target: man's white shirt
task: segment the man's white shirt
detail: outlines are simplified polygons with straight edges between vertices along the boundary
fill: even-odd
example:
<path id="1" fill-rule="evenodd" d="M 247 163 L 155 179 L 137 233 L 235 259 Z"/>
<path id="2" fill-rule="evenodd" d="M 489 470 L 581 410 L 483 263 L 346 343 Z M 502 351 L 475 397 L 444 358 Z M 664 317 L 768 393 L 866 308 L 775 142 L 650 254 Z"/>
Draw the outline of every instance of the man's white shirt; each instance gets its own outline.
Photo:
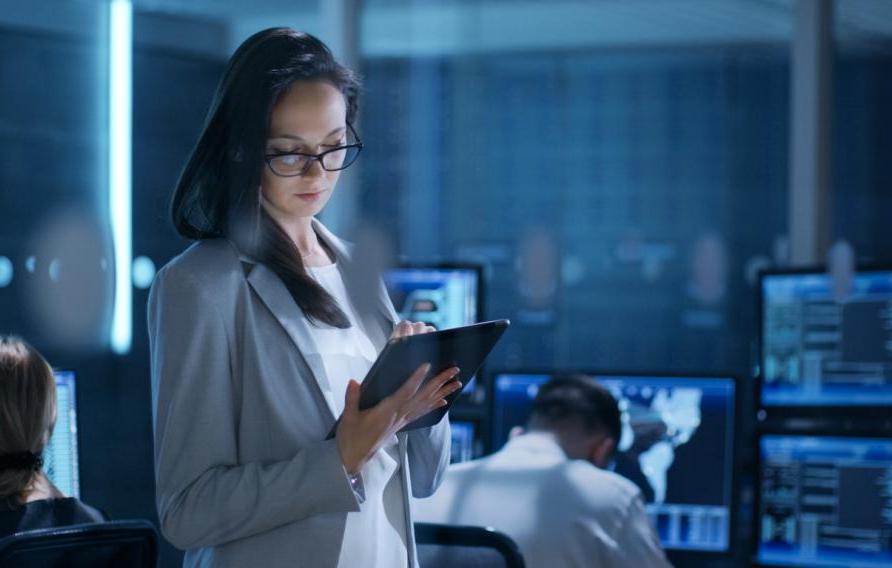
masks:
<path id="1" fill-rule="evenodd" d="M 584 460 L 569 460 L 550 433 L 532 432 L 512 438 L 501 451 L 485 458 L 450 466 L 443 483 L 432 498 L 412 500 L 415 521 L 492 527 L 508 535 L 518 544 L 528 567 L 604 567 L 664 568 L 670 566 L 646 514 L 640 491 L 636 485 L 617 474 L 599 469 Z"/>

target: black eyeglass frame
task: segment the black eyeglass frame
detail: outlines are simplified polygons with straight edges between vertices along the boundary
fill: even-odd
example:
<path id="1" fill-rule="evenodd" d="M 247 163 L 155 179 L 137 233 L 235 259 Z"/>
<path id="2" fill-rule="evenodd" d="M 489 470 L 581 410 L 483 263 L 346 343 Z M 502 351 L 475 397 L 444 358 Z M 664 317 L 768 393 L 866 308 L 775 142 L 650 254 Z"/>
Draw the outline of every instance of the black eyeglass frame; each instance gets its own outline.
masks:
<path id="1" fill-rule="evenodd" d="M 308 172 L 315 160 L 319 162 L 320 166 L 326 171 L 340 171 L 346 169 L 356 161 L 364 146 L 349 120 L 346 124 L 356 141 L 355 143 L 345 145 L 336 147 L 317 154 L 313 154 L 298 152 L 288 152 L 264 155 L 264 159 L 271 172 L 278 177 L 295 177 L 304 175 Z M 299 172 L 292 174 L 279 174 L 272 165 L 272 160 L 284 156 L 301 156 L 309 159 L 303 169 Z M 326 155 L 336 152 L 345 150 L 349 151 L 350 148 L 357 148 L 356 156 L 348 163 L 337 168 L 330 169 L 325 166 L 323 159 Z"/>

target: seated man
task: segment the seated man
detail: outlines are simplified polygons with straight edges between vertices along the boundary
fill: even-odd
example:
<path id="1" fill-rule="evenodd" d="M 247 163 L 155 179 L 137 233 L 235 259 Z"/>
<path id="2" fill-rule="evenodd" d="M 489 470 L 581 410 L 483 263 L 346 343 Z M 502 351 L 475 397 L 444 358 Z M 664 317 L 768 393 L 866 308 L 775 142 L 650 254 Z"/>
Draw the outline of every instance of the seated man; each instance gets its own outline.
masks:
<path id="1" fill-rule="evenodd" d="M 51 483 L 42 470 L 42 453 L 52 434 L 56 418 L 56 388 L 52 369 L 39 353 L 21 340 L 9 337 L 0 337 L 0 538 L 28 530 L 85 523 L 102 522 L 106 520 L 100 512 L 74 498 L 67 498 Z"/>
<path id="2" fill-rule="evenodd" d="M 488 526 L 505 533 L 516 541 L 529 567 L 627 567 L 644 568 L 669 566 L 656 535 L 649 522 L 638 487 L 620 476 L 603 469 L 611 459 L 621 432 L 620 413 L 616 400 L 605 388 L 586 377 L 555 378 L 541 387 L 536 397 L 526 433 L 518 433 L 501 450 L 490 456 L 450 467 L 438 492 L 432 498 L 413 501 L 418 521 L 460 525 Z"/>

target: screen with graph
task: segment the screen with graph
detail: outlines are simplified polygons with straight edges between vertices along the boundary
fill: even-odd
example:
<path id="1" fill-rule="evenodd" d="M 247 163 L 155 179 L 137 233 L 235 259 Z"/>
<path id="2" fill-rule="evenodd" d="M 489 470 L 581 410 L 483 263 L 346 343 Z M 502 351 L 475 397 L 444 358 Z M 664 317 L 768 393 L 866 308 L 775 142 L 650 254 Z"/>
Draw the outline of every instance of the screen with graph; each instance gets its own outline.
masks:
<path id="1" fill-rule="evenodd" d="M 892 438 L 867 438 L 795 435 L 763 435 L 759 441 L 760 461 L 758 489 L 759 512 L 756 524 L 759 531 L 757 557 L 760 564 L 811 567 L 829 566 L 868 567 L 892 567 Z"/>
<path id="2" fill-rule="evenodd" d="M 820 272 L 765 274 L 761 280 L 761 401 L 764 406 L 813 407 L 892 406 L 892 271 L 861 271 L 844 280 Z"/>
<path id="3" fill-rule="evenodd" d="M 56 382 L 57 404 L 57 417 L 54 431 L 44 452 L 44 469 L 48 478 L 65 496 L 80 497 L 79 466 L 77 432 L 76 377 L 74 371 L 56 370 L 54 373 Z"/>

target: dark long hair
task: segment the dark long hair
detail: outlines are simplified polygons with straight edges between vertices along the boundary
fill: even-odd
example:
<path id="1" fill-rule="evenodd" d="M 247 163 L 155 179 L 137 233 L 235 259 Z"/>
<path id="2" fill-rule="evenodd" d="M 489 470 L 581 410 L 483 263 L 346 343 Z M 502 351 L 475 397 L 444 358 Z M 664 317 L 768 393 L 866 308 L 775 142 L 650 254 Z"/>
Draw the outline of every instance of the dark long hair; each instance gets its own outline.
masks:
<path id="1" fill-rule="evenodd" d="M 349 327 L 349 321 L 332 297 L 307 274 L 298 250 L 286 233 L 266 212 L 260 204 L 259 188 L 272 109 L 277 101 L 296 80 L 324 80 L 335 86 L 345 96 L 348 122 L 353 123 L 358 109 L 359 80 L 352 71 L 338 63 L 326 45 L 314 36 L 287 28 L 272 28 L 255 33 L 239 47 L 230 59 L 214 97 L 201 135 L 178 181 L 171 205 L 172 219 L 177 231 L 186 238 L 197 239 L 224 237 L 275 272 L 283 281 L 295 301 L 309 320 L 343 328 Z"/>

